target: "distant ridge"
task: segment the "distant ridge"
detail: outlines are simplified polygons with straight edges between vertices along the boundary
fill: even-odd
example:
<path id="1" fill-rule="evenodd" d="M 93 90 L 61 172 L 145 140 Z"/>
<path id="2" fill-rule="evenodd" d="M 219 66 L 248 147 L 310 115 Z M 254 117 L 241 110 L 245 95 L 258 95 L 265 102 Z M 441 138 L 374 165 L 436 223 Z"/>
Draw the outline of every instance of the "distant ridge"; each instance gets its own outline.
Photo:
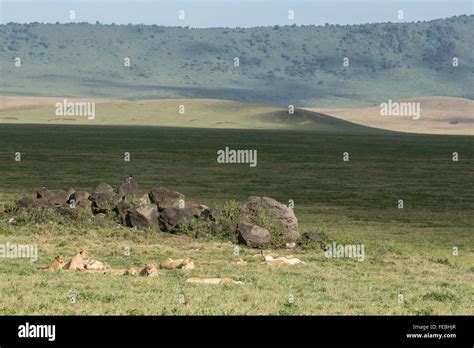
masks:
<path id="1" fill-rule="evenodd" d="M 230 29 L 225 28 L 197 29 L 143 25 L 41 24 L 37 23 L 0 25 L 0 42 L 4 49 L 0 51 L 1 95 L 28 95 L 84 97 L 137 100 L 162 98 L 234 100 L 249 103 L 276 105 L 286 108 L 290 105 L 336 108 L 368 107 L 386 99 L 398 100 L 420 95 L 474 98 L 472 74 L 474 67 L 474 58 L 472 54 L 474 16 L 464 16 L 414 23 L 384 23 L 359 25 L 297 26 L 283 26 Z M 21 67 L 15 67 L 15 58 L 21 58 Z M 458 65 L 453 67 L 453 58 L 458 59 Z M 344 57 L 348 59 L 348 66 L 343 66 Z M 128 68 L 124 63 L 128 57 L 130 64 Z"/>

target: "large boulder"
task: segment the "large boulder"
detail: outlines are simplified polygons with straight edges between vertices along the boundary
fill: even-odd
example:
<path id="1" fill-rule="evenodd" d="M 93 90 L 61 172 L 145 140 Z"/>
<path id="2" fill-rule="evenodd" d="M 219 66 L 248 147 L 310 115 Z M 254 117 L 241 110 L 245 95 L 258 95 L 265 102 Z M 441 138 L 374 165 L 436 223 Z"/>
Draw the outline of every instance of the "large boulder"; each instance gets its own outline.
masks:
<path id="1" fill-rule="evenodd" d="M 106 183 L 100 183 L 96 188 L 93 194 L 93 195 L 101 193 L 110 193 L 114 192 L 114 191 L 113 187 Z"/>
<path id="2" fill-rule="evenodd" d="M 237 231 L 239 243 L 245 244 L 250 247 L 257 248 L 261 248 L 271 243 L 272 239 L 270 232 L 266 229 L 257 225 L 250 223 L 244 223 L 246 222 L 237 224 Z"/>
<path id="3" fill-rule="evenodd" d="M 194 238 L 197 239 L 207 239 L 208 236 L 207 235 L 204 231 L 200 230 L 199 230 L 195 233 Z"/>
<path id="4" fill-rule="evenodd" d="M 205 208 L 200 215 L 200 218 L 206 221 L 216 222 L 219 220 L 220 216 L 220 211 L 214 208 Z"/>
<path id="5" fill-rule="evenodd" d="M 51 195 L 51 194 L 47 188 L 46 187 L 42 187 L 37 193 L 37 198 L 40 199 L 44 199 L 48 200 Z"/>
<path id="6" fill-rule="evenodd" d="M 118 203 L 122 200 L 121 196 L 113 192 L 109 193 L 100 193 L 93 196 L 92 209 L 95 214 L 102 213 L 106 214 L 106 213 L 115 209 Z"/>
<path id="7" fill-rule="evenodd" d="M 54 193 L 48 192 L 48 194 L 46 194 L 45 199 L 49 201 L 51 203 L 56 206 L 61 206 L 69 201 L 71 195 L 76 191 L 72 188 L 70 188 L 66 191 L 59 191 Z"/>
<path id="8" fill-rule="evenodd" d="M 95 190 L 89 198 L 92 202 L 92 209 L 95 215 L 101 213 L 105 214 L 110 211 L 114 210 L 118 203 L 122 200 L 122 196 L 114 191 L 114 189 L 109 185 L 105 183 L 101 183 L 103 184 L 98 185 Z"/>
<path id="9" fill-rule="evenodd" d="M 123 196 L 137 192 L 139 189 L 138 184 L 134 178 L 130 177 L 129 177 L 118 187 L 117 192 Z"/>
<path id="10" fill-rule="evenodd" d="M 67 216 L 74 219 L 78 217 L 78 212 L 77 208 L 69 203 L 62 203 L 64 204 L 56 208 L 56 213 L 63 216 Z"/>
<path id="11" fill-rule="evenodd" d="M 184 204 L 185 196 L 178 192 L 171 191 L 165 188 L 161 187 L 156 187 L 150 190 L 149 195 L 151 202 L 157 204 L 159 211 L 162 211 L 168 208 L 184 208 Z"/>
<path id="12" fill-rule="evenodd" d="M 247 198 L 245 206 L 248 214 L 252 216 L 266 215 L 275 220 L 281 224 L 281 235 L 285 238 L 292 241 L 297 241 L 300 236 L 298 230 L 298 221 L 292 209 L 269 197 L 263 197 L 251 196 Z"/>
<path id="13" fill-rule="evenodd" d="M 176 229 L 178 229 L 188 222 L 192 221 L 194 217 L 192 209 L 182 208 L 166 208 L 160 213 L 159 218 L 159 226 L 161 231 L 168 232 L 172 232 Z"/>
<path id="14" fill-rule="evenodd" d="M 127 225 L 131 227 L 136 227 L 143 230 L 152 227 L 158 226 L 158 210 L 156 205 L 152 204 L 142 205 L 129 209 L 126 218 Z"/>
<path id="15" fill-rule="evenodd" d="M 76 191 L 71 195 L 69 200 L 68 203 L 71 208 L 81 210 L 85 212 L 89 211 L 90 213 L 92 203 L 90 199 L 89 200 L 90 195 L 89 192 L 85 191 Z"/>
<path id="16" fill-rule="evenodd" d="M 23 211 L 28 211 L 32 209 L 54 209 L 56 205 L 54 205 L 47 200 L 43 198 L 36 199 L 29 197 L 25 196 L 16 201 L 16 206 L 18 210 Z"/>
<path id="17" fill-rule="evenodd" d="M 201 216 L 203 212 L 210 208 L 204 205 L 196 203 L 190 202 L 186 202 L 184 207 L 191 211 L 194 217 L 198 218 Z"/>
<path id="18" fill-rule="evenodd" d="M 115 210 L 116 213 L 118 217 L 122 223 L 126 224 L 126 219 L 129 212 L 134 206 L 133 206 L 129 203 L 126 201 L 122 200 L 116 205 Z"/>
<path id="19" fill-rule="evenodd" d="M 136 181 L 131 177 L 130 177 L 118 187 L 117 191 L 119 195 L 123 197 L 128 203 L 144 205 L 150 204 L 150 200 L 147 192 L 140 190 L 138 185 Z"/>

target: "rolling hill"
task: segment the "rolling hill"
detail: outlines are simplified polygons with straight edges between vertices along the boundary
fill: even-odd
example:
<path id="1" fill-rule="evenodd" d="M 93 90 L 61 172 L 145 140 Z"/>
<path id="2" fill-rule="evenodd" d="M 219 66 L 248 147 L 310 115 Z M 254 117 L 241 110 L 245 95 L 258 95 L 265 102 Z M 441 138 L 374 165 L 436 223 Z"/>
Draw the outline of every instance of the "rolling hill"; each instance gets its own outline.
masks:
<path id="1" fill-rule="evenodd" d="M 381 116 L 380 110 L 380 106 L 365 108 L 341 109 L 315 108 L 307 108 L 307 110 L 330 115 L 346 121 L 352 122 L 366 126 L 402 132 L 434 134 L 474 135 L 474 101 L 467 98 L 439 97 L 421 97 L 402 100 L 399 102 L 419 103 L 420 107 L 420 118 L 415 120 L 409 117 L 385 116 Z"/>
<path id="2" fill-rule="evenodd" d="M 0 123 L 37 124 L 102 125 L 166 126 L 171 127 L 246 129 L 292 130 L 304 130 L 328 133 L 379 133 L 380 131 L 352 123 L 319 113 L 306 110 L 296 109 L 293 114 L 289 114 L 287 109 L 269 106 L 253 104 L 245 104 L 233 101 L 200 99 L 167 99 L 134 101 L 97 99 L 81 99 L 69 98 L 66 102 L 95 102 L 95 108 L 94 117 L 56 115 L 56 103 L 63 103 L 64 98 L 39 97 L 20 97 L 2 96 L 0 100 Z M 180 106 L 184 106 L 184 113 L 180 113 Z"/>

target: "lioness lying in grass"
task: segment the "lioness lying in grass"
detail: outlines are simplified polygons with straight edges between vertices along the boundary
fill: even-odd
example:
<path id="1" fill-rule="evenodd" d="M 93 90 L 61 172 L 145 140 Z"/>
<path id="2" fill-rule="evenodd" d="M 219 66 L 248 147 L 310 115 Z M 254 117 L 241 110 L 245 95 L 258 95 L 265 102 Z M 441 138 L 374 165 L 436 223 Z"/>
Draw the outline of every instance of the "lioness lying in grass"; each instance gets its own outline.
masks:
<path id="1" fill-rule="evenodd" d="M 185 257 L 187 258 L 174 260 L 170 258 L 160 263 L 160 268 L 163 269 L 169 270 L 178 269 L 188 270 L 196 268 L 195 267 L 194 263 L 189 257 Z"/>

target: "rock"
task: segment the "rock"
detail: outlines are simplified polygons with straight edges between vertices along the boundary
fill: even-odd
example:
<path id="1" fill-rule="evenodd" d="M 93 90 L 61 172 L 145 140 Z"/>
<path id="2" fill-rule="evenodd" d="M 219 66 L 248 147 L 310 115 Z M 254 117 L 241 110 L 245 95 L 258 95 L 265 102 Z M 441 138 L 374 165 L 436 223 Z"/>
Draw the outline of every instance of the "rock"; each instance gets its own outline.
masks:
<path id="1" fill-rule="evenodd" d="M 61 191 L 54 193 L 49 193 L 47 200 L 51 203 L 56 206 L 62 206 L 63 204 L 68 202 L 71 196 L 75 191 L 73 188 L 69 188 L 68 191 Z"/>
<path id="2" fill-rule="evenodd" d="M 21 210 L 29 210 L 33 208 L 36 200 L 30 197 L 27 197 L 25 196 L 16 201 L 16 207 Z"/>
<path id="3" fill-rule="evenodd" d="M 0 214 L 6 213 L 4 212 L 6 211 L 4 207 L 0 207 Z"/>
<path id="4" fill-rule="evenodd" d="M 34 201 L 34 205 L 33 208 L 44 209 L 52 209 L 54 210 L 56 206 L 49 201 L 45 199 L 38 199 Z"/>
<path id="5" fill-rule="evenodd" d="M 133 178 L 129 177 L 125 182 L 120 185 L 117 191 L 120 196 L 124 197 L 127 202 L 135 204 L 147 205 L 151 203 L 147 192 L 140 190 L 137 183 Z"/>
<path id="6" fill-rule="evenodd" d="M 92 212 L 92 202 L 89 200 L 80 200 L 79 202 L 75 204 L 75 208 L 81 210 L 85 212 Z"/>
<path id="7" fill-rule="evenodd" d="M 73 218 L 77 218 L 77 209 L 70 206 L 72 205 L 68 203 L 65 203 L 61 206 L 56 208 L 56 211 L 59 215 L 66 216 Z"/>
<path id="8" fill-rule="evenodd" d="M 247 246 L 255 248 L 260 248 L 271 243 L 272 239 L 270 232 L 266 229 L 257 225 L 250 223 L 239 223 L 237 226 L 238 239 L 240 243 L 246 244 Z"/>
<path id="9" fill-rule="evenodd" d="M 216 209 L 212 208 L 207 208 L 201 213 L 200 218 L 206 220 L 206 221 L 217 222 L 220 216 L 220 211 Z"/>
<path id="10" fill-rule="evenodd" d="M 283 237 L 291 241 L 296 241 L 300 236 L 298 230 L 298 222 L 293 210 L 285 205 L 280 203 L 273 199 L 268 197 L 263 197 L 251 196 L 247 198 L 245 206 L 248 214 L 255 216 L 265 214 L 280 223 L 282 227 L 281 233 Z"/>
<path id="11" fill-rule="evenodd" d="M 192 211 L 194 217 L 199 218 L 206 209 L 210 209 L 208 207 L 204 205 L 191 202 L 187 202 L 186 204 L 185 202 L 185 208 L 186 208 Z"/>
<path id="12" fill-rule="evenodd" d="M 207 234 L 203 231 L 199 230 L 200 231 L 197 231 L 194 237 L 196 238 L 194 239 L 205 239 L 207 238 Z"/>
<path id="13" fill-rule="evenodd" d="M 125 200 L 133 204 L 145 205 L 149 205 L 151 203 L 150 200 L 149 196 L 147 192 L 138 190 L 136 192 L 128 194 L 124 196 Z"/>
<path id="14" fill-rule="evenodd" d="M 90 196 L 90 193 L 86 191 L 76 191 L 71 195 L 70 200 L 74 200 L 76 203 L 83 200 L 88 200 Z"/>
<path id="15" fill-rule="evenodd" d="M 185 208 L 185 196 L 178 192 L 170 191 L 165 188 L 159 187 L 154 187 L 149 193 L 149 195 L 151 202 L 157 204 L 159 211 L 163 211 L 167 208 Z"/>
<path id="16" fill-rule="evenodd" d="M 134 207 L 129 203 L 125 201 L 122 200 L 116 205 L 115 210 L 116 213 L 122 223 L 126 223 L 126 218 L 130 209 Z"/>
<path id="17" fill-rule="evenodd" d="M 106 215 L 107 214 L 101 213 L 99 213 L 94 216 L 94 221 L 99 221 L 105 219 Z"/>
<path id="18" fill-rule="evenodd" d="M 104 183 L 100 183 L 96 188 L 94 192 L 94 195 L 102 193 L 110 193 L 114 192 L 114 190 L 111 185 Z"/>
<path id="19" fill-rule="evenodd" d="M 291 243 L 286 243 L 285 246 L 286 249 L 290 249 L 291 250 L 296 248 L 296 243 L 294 242 L 289 242 Z"/>
<path id="20" fill-rule="evenodd" d="M 42 187 L 37 193 L 37 197 L 38 199 L 42 198 L 48 200 L 51 195 L 51 194 L 46 187 Z"/>
<path id="21" fill-rule="evenodd" d="M 130 209 L 126 218 L 127 224 L 131 227 L 136 227 L 139 229 L 147 229 L 154 226 L 158 226 L 158 211 L 157 206 L 153 204 L 143 205 Z"/>
<path id="22" fill-rule="evenodd" d="M 159 218 L 159 222 L 160 230 L 166 232 L 172 232 L 177 229 L 183 226 L 186 222 L 190 222 L 194 217 L 192 210 L 185 208 L 165 208 L 160 214 Z"/>
<path id="23" fill-rule="evenodd" d="M 28 211 L 35 208 L 40 209 L 54 209 L 55 207 L 54 205 L 47 200 L 42 198 L 38 199 L 34 199 L 29 197 L 23 197 L 16 202 L 16 207 L 20 210 L 24 211 Z"/>
<path id="24" fill-rule="evenodd" d="M 122 199 L 120 195 L 113 192 L 96 192 L 92 198 L 92 209 L 95 214 L 100 213 L 107 213 L 107 212 L 115 209 L 117 205 Z"/>
<path id="25" fill-rule="evenodd" d="M 223 227 L 219 224 L 215 223 L 211 223 L 209 226 L 209 229 L 213 236 L 214 235 L 221 235 L 223 231 Z M 235 227 L 233 230 L 235 230 L 236 226 Z"/>
<path id="26" fill-rule="evenodd" d="M 138 184 L 137 184 L 136 180 L 131 177 L 129 177 L 129 178 L 125 180 L 125 182 L 121 184 L 117 190 L 118 193 L 122 196 L 133 194 L 139 190 Z"/>
<path id="27" fill-rule="evenodd" d="M 92 210 L 91 207 L 92 203 L 90 199 L 89 200 L 90 195 L 89 192 L 85 191 L 75 191 L 71 196 L 68 203 L 69 203 L 70 208 L 81 210 L 86 212 Z"/>

